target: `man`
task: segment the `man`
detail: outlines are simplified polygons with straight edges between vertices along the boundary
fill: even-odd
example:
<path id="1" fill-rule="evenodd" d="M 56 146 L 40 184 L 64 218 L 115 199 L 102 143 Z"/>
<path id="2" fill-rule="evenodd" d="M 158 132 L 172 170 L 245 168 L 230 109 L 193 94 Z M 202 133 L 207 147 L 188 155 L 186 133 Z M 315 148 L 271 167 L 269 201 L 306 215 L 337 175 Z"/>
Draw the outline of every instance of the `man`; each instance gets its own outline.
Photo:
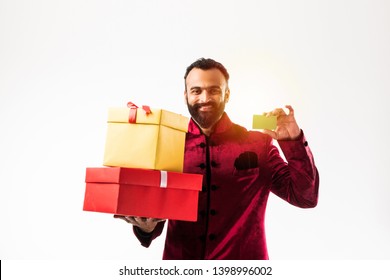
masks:
<path id="1" fill-rule="evenodd" d="M 270 191 L 293 205 L 303 208 L 315 207 L 318 199 L 319 178 L 310 149 L 303 133 L 295 121 L 293 108 L 287 105 L 288 115 L 281 107 L 267 114 L 277 116 L 277 128 L 273 131 L 248 131 L 244 128 L 231 122 L 224 110 L 230 96 L 228 81 L 230 76 L 223 65 L 211 59 L 202 58 L 190 65 L 185 74 L 185 90 L 184 95 L 191 117 L 185 147 L 184 172 L 204 174 L 203 189 L 199 196 L 199 213 L 197 222 L 189 222 L 169 220 L 164 250 L 163 259 L 268 259 L 264 222 L 267 201 Z M 143 246 L 148 247 L 154 239 L 161 234 L 166 221 L 150 218 L 115 216 L 132 224 L 135 234 Z M 272 139 L 277 140 L 288 162 L 282 159 L 277 148 L 272 143 Z"/>

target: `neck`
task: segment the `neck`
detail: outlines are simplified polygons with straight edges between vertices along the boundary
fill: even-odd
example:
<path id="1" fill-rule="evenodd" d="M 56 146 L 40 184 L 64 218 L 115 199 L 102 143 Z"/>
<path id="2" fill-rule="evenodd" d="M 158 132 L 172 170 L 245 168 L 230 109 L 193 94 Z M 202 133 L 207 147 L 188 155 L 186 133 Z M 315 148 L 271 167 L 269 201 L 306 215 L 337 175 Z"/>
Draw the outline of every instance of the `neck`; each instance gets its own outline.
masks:
<path id="1" fill-rule="evenodd" d="M 209 136 L 211 135 L 214 129 L 214 126 L 209 128 L 204 128 L 200 127 L 201 130 L 204 135 Z"/>

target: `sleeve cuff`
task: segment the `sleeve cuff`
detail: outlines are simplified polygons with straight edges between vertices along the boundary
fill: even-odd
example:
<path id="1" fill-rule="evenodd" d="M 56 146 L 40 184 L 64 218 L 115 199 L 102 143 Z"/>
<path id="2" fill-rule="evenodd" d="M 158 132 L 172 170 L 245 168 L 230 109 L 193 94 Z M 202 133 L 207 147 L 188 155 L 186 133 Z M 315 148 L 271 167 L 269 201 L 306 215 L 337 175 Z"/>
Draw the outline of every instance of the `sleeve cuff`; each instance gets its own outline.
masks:
<path id="1" fill-rule="evenodd" d="M 293 140 L 284 140 L 278 141 L 279 145 L 286 157 L 291 159 L 295 158 L 299 158 L 303 155 L 309 154 L 307 149 L 309 149 L 308 145 L 308 141 L 307 141 L 305 136 L 303 130 L 301 130 L 301 133 L 297 139 Z"/>
<path id="2" fill-rule="evenodd" d="M 140 237 L 143 238 L 151 238 L 153 234 L 153 231 L 149 233 L 142 231 L 139 227 L 135 226 L 133 226 L 134 228 L 135 233 Z"/>

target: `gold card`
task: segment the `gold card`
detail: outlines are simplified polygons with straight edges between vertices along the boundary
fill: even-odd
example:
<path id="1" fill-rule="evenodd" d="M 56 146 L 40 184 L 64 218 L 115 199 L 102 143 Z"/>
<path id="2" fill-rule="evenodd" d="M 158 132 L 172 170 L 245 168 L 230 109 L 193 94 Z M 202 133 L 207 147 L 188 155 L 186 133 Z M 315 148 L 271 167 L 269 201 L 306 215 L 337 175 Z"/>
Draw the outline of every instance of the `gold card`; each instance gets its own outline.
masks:
<path id="1" fill-rule="evenodd" d="M 253 115 L 253 119 L 252 128 L 255 129 L 265 129 L 272 130 L 276 129 L 277 123 L 277 117 L 275 116 L 271 116 L 267 117 L 263 115 Z"/>

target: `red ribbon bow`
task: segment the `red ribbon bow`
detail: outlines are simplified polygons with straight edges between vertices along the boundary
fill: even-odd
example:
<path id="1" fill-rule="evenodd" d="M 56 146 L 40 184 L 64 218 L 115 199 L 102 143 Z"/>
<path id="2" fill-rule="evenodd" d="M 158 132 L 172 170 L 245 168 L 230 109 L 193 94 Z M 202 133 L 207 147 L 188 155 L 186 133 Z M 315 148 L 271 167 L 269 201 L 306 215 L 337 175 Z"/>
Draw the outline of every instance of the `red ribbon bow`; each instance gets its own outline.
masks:
<path id="1" fill-rule="evenodd" d="M 128 102 L 127 105 L 128 108 L 130 108 L 129 119 L 129 123 L 136 123 L 136 119 L 137 111 L 138 106 L 131 102 Z M 142 108 L 146 114 L 147 115 L 151 113 L 151 110 L 149 106 L 143 105 Z"/>

